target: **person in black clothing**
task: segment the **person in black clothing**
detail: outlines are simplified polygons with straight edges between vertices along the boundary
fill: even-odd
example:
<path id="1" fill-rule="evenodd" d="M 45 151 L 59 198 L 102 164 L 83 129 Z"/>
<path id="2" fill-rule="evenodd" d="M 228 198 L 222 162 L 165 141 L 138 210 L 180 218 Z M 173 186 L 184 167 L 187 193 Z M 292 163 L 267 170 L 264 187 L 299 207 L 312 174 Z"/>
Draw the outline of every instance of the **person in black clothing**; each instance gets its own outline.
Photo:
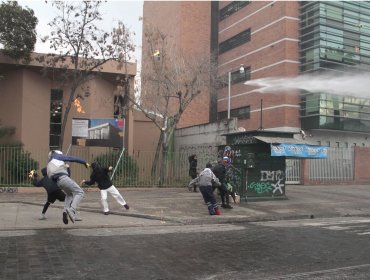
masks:
<path id="1" fill-rule="evenodd" d="M 117 189 L 112 183 L 111 179 L 109 177 L 108 172 L 113 170 L 113 166 L 105 167 L 101 167 L 98 162 L 91 163 L 92 171 L 89 181 L 83 180 L 80 184 L 92 185 L 97 183 L 100 190 L 101 195 L 101 199 L 103 207 L 104 215 L 109 215 L 109 209 L 107 199 L 107 193 L 109 192 L 115 200 L 127 210 L 129 209 L 129 206 L 124 199 Z"/>
<path id="2" fill-rule="evenodd" d="M 57 200 L 64 202 L 65 200 L 65 193 L 57 186 L 56 182 L 50 179 L 47 175 L 47 168 L 42 168 L 41 172 L 44 178 L 38 179 L 38 175 L 36 171 L 31 171 L 29 175 L 30 179 L 32 179 L 32 184 L 37 187 L 44 187 L 47 193 L 47 200 L 43 208 L 42 213 L 39 219 L 41 220 L 45 220 L 46 218 L 45 214 L 50 205 L 51 204 L 52 204 Z M 68 221 L 66 213 L 63 213 L 63 218 L 65 215 L 65 219 L 63 219 L 64 223 L 68 223 Z"/>
<path id="3" fill-rule="evenodd" d="M 219 159 L 217 165 L 215 165 L 212 169 L 212 170 L 215 175 L 219 180 L 221 184 L 218 188 L 219 192 L 220 192 L 221 200 L 222 204 L 221 205 L 222 208 L 230 209 L 234 208 L 230 205 L 229 200 L 229 192 L 226 185 L 226 168 L 224 164 L 222 159 Z"/>
<path id="4" fill-rule="evenodd" d="M 188 156 L 189 164 L 189 176 L 193 179 L 195 179 L 197 176 L 197 158 L 195 154 Z M 193 186 L 193 191 L 196 192 L 197 192 L 197 188 L 195 184 Z M 189 191 L 191 191 L 191 188 L 189 188 Z"/>

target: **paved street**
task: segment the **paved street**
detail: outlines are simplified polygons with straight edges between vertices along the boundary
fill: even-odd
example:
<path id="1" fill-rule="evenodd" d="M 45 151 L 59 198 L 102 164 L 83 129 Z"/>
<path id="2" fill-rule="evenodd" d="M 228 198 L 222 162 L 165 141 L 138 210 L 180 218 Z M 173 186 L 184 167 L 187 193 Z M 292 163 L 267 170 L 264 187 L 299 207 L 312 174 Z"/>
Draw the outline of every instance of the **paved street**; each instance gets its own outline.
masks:
<path id="1" fill-rule="evenodd" d="M 126 211 L 110 200 L 112 215 L 102 215 L 98 192 L 88 191 L 80 209 L 82 221 L 65 225 L 61 221 L 61 203 L 54 203 L 47 212 L 47 220 L 38 220 L 46 195 L 42 192 L 29 193 L 21 190 L 0 193 L 0 280 L 26 279 L 167 279 L 231 280 L 252 279 L 369 279 L 370 271 L 370 202 L 370 192 L 368 186 L 304 186 L 290 187 L 287 200 L 250 202 L 237 205 L 231 211 L 223 210 L 221 216 L 209 216 L 199 194 L 187 192 L 183 189 L 123 190 L 126 199 L 131 205 L 131 209 Z"/>
<path id="2" fill-rule="evenodd" d="M 326 218 L 314 222 L 298 220 L 293 221 L 245 223 L 238 224 L 178 225 L 157 225 L 111 228 L 86 228 L 2 231 L 0 237 L 0 279 L 205 279 L 368 279 L 370 272 L 369 236 L 370 228 L 369 218 Z"/>

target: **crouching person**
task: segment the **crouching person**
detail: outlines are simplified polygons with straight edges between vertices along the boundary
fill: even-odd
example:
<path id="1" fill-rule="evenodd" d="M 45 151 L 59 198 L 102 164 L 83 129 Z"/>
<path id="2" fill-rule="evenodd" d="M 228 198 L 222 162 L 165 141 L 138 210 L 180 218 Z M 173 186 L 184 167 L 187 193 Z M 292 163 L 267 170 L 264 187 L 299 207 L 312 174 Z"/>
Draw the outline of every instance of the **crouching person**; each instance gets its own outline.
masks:
<path id="1" fill-rule="evenodd" d="M 199 189 L 208 208 L 209 214 L 212 215 L 221 215 L 221 213 L 218 207 L 216 199 L 214 195 L 214 190 L 213 186 L 220 186 L 220 183 L 218 179 L 214 174 L 211 169 L 212 165 L 213 164 L 207 163 L 206 167 L 199 175 L 199 176 L 192 180 L 189 184 L 189 186 L 198 185 Z"/>

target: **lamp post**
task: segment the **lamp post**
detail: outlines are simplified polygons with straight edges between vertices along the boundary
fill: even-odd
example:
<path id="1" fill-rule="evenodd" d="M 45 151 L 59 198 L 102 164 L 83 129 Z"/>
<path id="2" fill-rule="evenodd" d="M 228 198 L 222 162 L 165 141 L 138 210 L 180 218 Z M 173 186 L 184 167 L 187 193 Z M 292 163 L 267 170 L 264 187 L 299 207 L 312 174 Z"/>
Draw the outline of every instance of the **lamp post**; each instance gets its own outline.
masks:
<path id="1" fill-rule="evenodd" d="M 229 71 L 228 74 L 228 105 L 227 118 L 230 119 L 231 103 L 231 77 L 232 71 Z M 245 70 L 243 65 L 242 63 L 239 69 L 239 73 L 241 74 L 244 74 Z"/>

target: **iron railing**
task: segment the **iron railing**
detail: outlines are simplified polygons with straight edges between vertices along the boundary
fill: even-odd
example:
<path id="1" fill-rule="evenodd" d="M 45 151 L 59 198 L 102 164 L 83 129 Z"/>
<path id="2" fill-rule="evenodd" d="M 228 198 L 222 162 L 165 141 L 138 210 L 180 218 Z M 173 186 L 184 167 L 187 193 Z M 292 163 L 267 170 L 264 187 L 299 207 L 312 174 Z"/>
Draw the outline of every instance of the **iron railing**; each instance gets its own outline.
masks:
<path id="1" fill-rule="evenodd" d="M 125 151 L 120 160 L 123 164 L 117 165 L 117 161 L 122 151 L 110 148 L 94 147 L 82 147 L 72 146 L 68 151 L 68 155 L 76 156 L 82 158 L 90 163 L 100 157 L 108 161 L 110 166 L 117 167 L 114 173 L 113 184 L 118 187 L 146 187 L 151 186 L 176 187 L 185 186 L 189 183 L 190 179 L 188 174 L 189 166 L 188 158 L 189 154 L 183 153 L 171 153 L 166 160 L 159 158 L 159 162 L 154 169 L 153 164 L 155 156 L 155 152 L 150 152 L 136 151 L 130 157 Z M 47 165 L 49 149 L 35 149 L 28 151 L 18 147 L 0 147 L 0 186 L 32 186 L 31 182 L 27 176 L 28 172 L 33 169 L 37 169 L 39 174 L 41 174 L 41 169 Z M 76 163 L 69 163 L 71 170 L 71 177 L 78 183 L 85 179 L 89 179 L 91 170 L 80 164 Z M 215 162 L 217 158 L 217 154 L 202 154 L 198 156 L 198 169 L 202 170 L 207 162 Z M 160 179 L 161 176 L 160 165 L 164 161 L 165 170 L 162 183 Z"/>

